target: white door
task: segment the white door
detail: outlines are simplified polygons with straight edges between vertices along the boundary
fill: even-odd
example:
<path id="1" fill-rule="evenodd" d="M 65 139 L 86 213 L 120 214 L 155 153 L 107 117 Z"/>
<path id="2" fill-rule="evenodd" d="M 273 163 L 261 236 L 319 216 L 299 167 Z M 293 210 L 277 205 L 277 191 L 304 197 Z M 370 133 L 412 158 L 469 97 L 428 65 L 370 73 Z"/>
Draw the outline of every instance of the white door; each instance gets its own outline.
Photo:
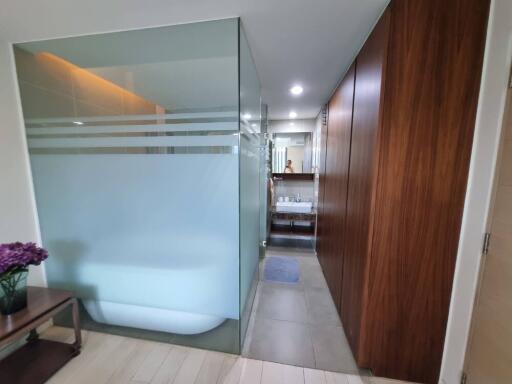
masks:
<path id="1" fill-rule="evenodd" d="M 507 384 L 512 383 L 512 90 L 509 89 L 503 129 L 504 129 L 496 175 L 494 205 L 491 215 L 490 236 L 490 244 L 487 255 L 483 258 L 480 284 L 472 321 L 472 329 L 465 362 L 466 382 L 470 384 Z"/>

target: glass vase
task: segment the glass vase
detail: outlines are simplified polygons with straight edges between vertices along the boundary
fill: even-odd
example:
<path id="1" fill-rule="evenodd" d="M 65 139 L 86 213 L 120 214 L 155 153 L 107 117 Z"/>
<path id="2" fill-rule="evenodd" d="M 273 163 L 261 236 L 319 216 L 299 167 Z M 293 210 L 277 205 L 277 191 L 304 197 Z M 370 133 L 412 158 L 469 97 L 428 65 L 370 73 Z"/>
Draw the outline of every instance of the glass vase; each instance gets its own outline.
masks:
<path id="1" fill-rule="evenodd" d="M 11 272 L 0 277 L 0 313 L 3 315 L 9 315 L 18 311 L 26 307 L 27 305 L 27 282 L 28 270 L 19 270 L 21 271 Z"/>

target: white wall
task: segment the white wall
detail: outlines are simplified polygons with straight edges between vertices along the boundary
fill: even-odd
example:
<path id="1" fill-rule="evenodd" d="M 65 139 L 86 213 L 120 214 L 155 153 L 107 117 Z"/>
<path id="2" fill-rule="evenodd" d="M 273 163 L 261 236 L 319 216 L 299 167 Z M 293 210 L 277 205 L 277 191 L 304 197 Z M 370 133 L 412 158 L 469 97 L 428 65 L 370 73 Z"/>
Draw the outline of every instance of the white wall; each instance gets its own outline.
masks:
<path id="1" fill-rule="evenodd" d="M 459 384 L 462 371 L 479 271 L 483 236 L 487 227 L 487 219 L 492 190 L 493 179 L 506 96 L 506 88 L 511 61 L 512 35 L 512 0 L 493 0 L 490 14 L 482 82 L 481 86 L 467 192 L 456 268 L 440 379 L 447 384 Z"/>
<path id="2" fill-rule="evenodd" d="M 0 40 L 0 243 L 18 241 L 33 241 L 40 244 L 40 238 L 26 144 L 16 81 L 13 56 L 10 44 Z M 33 267 L 29 275 L 29 285 L 46 285 L 46 281 L 43 267 Z"/>
<path id="3" fill-rule="evenodd" d="M 291 181 L 281 180 L 279 181 L 274 181 L 274 187 L 275 201 L 279 197 L 296 197 L 299 193 L 302 200 L 314 201 L 314 185 L 313 181 L 301 181 L 297 180 Z"/>

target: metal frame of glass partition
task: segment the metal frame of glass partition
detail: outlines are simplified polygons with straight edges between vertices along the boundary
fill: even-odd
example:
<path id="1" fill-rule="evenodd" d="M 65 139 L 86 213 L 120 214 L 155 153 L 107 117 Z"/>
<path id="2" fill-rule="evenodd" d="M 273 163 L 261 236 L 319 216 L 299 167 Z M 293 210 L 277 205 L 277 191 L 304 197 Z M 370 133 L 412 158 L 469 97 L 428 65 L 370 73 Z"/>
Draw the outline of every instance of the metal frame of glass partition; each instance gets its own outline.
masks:
<path id="1" fill-rule="evenodd" d="M 261 135 L 261 98 L 260 83 L 254 62 L 242 24 L 239 19 L 239 93 L 240 129 L 239 142 L 240 154 L 239 158 L 240 164 L 239 182 L 240 190 L 240 314 L 240 339 L 242 345 L 246 334 L 250 316 L 252 304 L 255 296 L 258 279 L 259 252 L 261 221 L 260 211 L 267 208 L 260 204 L 260 185 L 267 180 L 261 175 L 260 163 Z"/>
<path id="2" fill-rule="evenodd" d="M 259 183 L 264 182 L 259 170 L 261 107 L 260 84 L 248 43 L 239 18 L 17 44 L 13 45 L 43 245 L 51 252 L 46 267 L 48 286 L 73 290 L 80 299 L 82 323 L 88 329 L 240 354 L 257 281 L 260 219 Z M 71 320 L 63 316 L 56 321 L 65 325 Z"/>

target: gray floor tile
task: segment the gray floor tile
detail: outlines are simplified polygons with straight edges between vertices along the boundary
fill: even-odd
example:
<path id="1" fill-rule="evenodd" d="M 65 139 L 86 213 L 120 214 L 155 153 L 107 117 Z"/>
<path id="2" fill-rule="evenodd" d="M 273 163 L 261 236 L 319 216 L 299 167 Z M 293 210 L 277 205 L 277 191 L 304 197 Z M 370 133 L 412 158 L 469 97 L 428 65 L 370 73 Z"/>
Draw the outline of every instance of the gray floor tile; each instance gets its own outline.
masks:
<path id="1" fill-rule="evenodd" d="M 294 253 L 298 255 L 307 255 L 316 256 L 315 252 L 312 247 L 307 246 L 308 242 L 311 245 L 310 241 L 301 240 L 297 242 L 282 241 L 277 241 L 271 240 L 272 244 L 268 245 L 266 250 L 266 254 L 279 252 L 282 253 Z"/>
<path id="2" fill-rule="evenodd" d="M 321 306 L 329 307 L 330 308 L 335 309 L 335 305 L 331 295 L 327 288 L 307 287 L 305 289 L 305 294 L 308 305 L 315 304 Z"/>
<path id="3" fill-rule="evenodd" d="M 357 373 L 358 369 L 349 347 L 336 309 L 317 258 L 314 252 L 303 252 L 282 248 L 269 248 L 266 255 L 297 257 L 300 267 L 300 284 L 283 284 L 271 282 L 259 282 L 243 355 L 251 358 L 345 373 Z"/>
<path id="4" fill-rule="evenodd" d="M 267 319 L 256 317 L 249 348 L 249 355 L 251 358 L 311 368 L 315 368 L 315 361 L 312 342 L 307 325 L 284 321 Z"/>
<path id="5" fill-rule="evenodd" d="M 266 256 L 292 256 L 305 257 L 313 259 L 317 259 L 316 254 L 311 250 L 296 249 L 292 248 L 284 247 L 275 247 L 271 246 L 266 249 Z"/>
<path id="6" fill-rule="evenodd" d="M 308 316 L 308 323 L 316 325 L 325 325 L 340 326 L 342 325 L 336 308 L 328 289 L 322 288 L 317 288 L 305 287 L 305 293 Z"/>
<path id="7" fill-rule="evenodd" d="M 319 288 L 323 288 L 328 289 L 326 281 L 320 266 L 305 266 L 301 268 L 301 280 L 306 287 Z"/>
<path id="8" fill-rule="evenodd" d="M 256 310 L 257 316 L 270 319 L 292 321 L 302 323 L 307 323 L 308 321 L 306 302 L 303 290 L 299 287 L 290 285 L 276 284 L 260 282 L 258 306 Z"/>
<path id="9" fill-rule="evenodd" d="M 301 268 L 306 267 L 320 267 L 320 265 L 316 256 L 297 256 L 296 258 L 299 262 L 299 264 Z"/>
<path id="10" fill-rule="evenodd" d="M 343 328 L 334 326 L 311 326 L 310 329 L 315 354 L 316 368 L 323 370 L 357 374 L 359 371 L 351 352 Z"/>

